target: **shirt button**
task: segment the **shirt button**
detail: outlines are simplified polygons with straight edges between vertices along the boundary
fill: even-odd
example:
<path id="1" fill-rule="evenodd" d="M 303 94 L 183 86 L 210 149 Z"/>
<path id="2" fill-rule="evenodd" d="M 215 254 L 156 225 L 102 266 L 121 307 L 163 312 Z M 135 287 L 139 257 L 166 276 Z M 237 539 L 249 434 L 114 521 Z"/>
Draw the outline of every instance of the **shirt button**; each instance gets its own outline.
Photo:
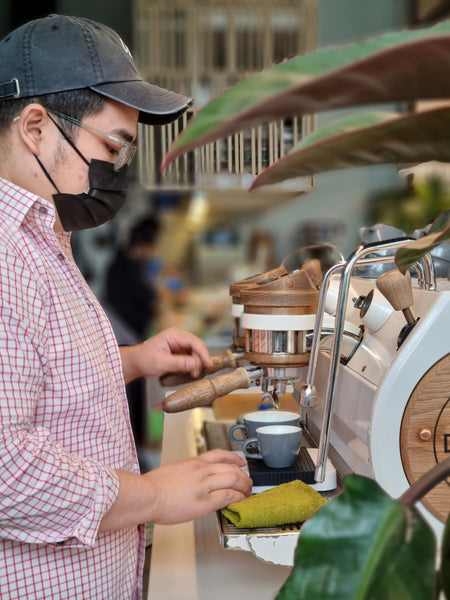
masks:
<path id="1" fill-rule="evenodd" d="M 47 214 L 47 208 L 44 206 L 40 206 L 39 208 L 39 212 L 42 214 Z"/>
<path id="2" fill-rule="evenodd" d="M 65 255 L 62 253 L 58 253 L 58 255 L 57 256 L 60 261 L 66 260 L 65 259 Z"/>

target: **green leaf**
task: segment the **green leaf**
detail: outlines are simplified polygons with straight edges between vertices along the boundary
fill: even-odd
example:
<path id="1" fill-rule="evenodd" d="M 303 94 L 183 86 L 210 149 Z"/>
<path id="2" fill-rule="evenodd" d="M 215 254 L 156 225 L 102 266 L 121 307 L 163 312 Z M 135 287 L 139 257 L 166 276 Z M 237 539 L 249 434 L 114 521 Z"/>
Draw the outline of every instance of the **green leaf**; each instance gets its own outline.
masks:
<path id="1" fill-rule="evenodd" d="M 450 240 L 450 210 L 446 210 L 434 221 L 427 235 L 404 246 L 396 251 L 395 258 L 395 263 L 399 270 L 404 273 L 427 253 L 445 241 Z"/>
<path id="2" fill-rule="evenodd" d="M 161 167 L 163 171 L 178 156 L 199 146 L 257 124 L 278 120 L 288 117 L 327 110 L 365 104 L 429 98 L 444 98 L 450 96 L 450 78 L 441 75 L 450 69 L 450 21 L 445 21 L 433 27 L 385 34 L 354 43 L 322 49 L 287 60 L 269 69 L 255 74 L 240 82 L 211 101 L 192 118 L 189 124 L 174 142 Z"/>
<path id="3" fill-rule="evenodd" d="M 441 587 L 445 594 L 446 598 L 450 600 L 450 515 L 447 520 L 442 542 L 441 561 L 440 571 L 441 577 L 441 582 L 440 580 Z"/>
<path id="4" fill-rule="evenodd" d="M 435 559 L 436 543 L 432 530 L 414 507 L 389 497 L 374 480 L 356 475 L 349 475 L 344 478 L 345 491 L 327 504 L 303 525 L 296 550 L 294 566 L 289 577 L 277 595 L 275 600 L 431 600 L 435 591 Z"/>
<path id="5" fill-rule="evenodd" d="M 446 210 L 438 216 L 432 224 L 429 230 L 429 234 L 440 233 L 444 232 L 450 225 L 450 210 Z"/>
<path id="6" fill-rule="evenodd" d="M 286 155 L 271 165 L 255 178 L 251 189 L 264 185 L 273 184 L 291 178 L 332 170 L 359 166 L 389 163 L 419 163 L 431 160 L 450 161 L 450 107 L 412 114 L 402 115 L 386 112 L 376 112 L 359 114 L 339 120 L 306 137 Z"/>

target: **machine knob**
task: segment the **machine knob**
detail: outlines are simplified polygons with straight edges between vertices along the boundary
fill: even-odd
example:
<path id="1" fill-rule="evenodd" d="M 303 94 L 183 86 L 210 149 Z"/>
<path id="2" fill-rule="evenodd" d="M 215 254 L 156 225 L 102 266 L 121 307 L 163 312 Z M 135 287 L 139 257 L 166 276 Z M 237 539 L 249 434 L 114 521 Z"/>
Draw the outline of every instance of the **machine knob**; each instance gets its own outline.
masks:
<path id="1" fill-rule="evenodd" d="M 365 296 L 359 296 L 354 303 L 354 307 L 360 310 L 360 318 L 362 319 L 367 313 L 373 301 L 374 293 L 373 289 Z"/>
<path id="2" fill-rule="evenodd" d="M 432 433 L 430 429 L 426 428 L 421 428 L 418 433 L 419 437 L 422 441 L 429 441 L 432 437 Z"/>
<path id="3" fill-rule="evenodd" d="M 391 304 L 395 310 L 401 310 L 406 318 L 408 325 L 415 324 L 415 319 L 410 308 L 414 302 L 411 281 L 411 277 L 409 271 L 403 275 L 398 269 L 394 269 L 385 273 L 379 277 L 376 283 L 378 289 L 386 298 Z"/>
<path id="4" fill-rule="evenodd" d="M 398 335 L 397 346 L 397 350 L 401 346 L 416 324 L 417 322 L 412 313 L 410 308 L 414 302 L 411 281 L 411 277 L 409 271 L 403 275 L 397 268 L 380 276 L 376 283 L 379 290 L 391 304 L 395 310 L 401 310 L 403 313 L 407 322 Z"/>

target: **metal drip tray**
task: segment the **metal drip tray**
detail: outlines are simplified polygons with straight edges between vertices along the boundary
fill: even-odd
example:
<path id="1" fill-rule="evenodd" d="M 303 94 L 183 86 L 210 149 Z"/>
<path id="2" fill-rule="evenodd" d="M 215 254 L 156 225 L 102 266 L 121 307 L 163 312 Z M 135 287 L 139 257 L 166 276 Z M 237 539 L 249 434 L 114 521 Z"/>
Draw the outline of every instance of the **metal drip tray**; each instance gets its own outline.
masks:
<path id="1" fill-rule="evenodd" d="M 274 527 L 243 529 L 238 528 L 233 525 L 219 512 L 217 512 L 218 526 L 221 544 L 224 549 L 239 550 L 252 552 L 257 558 L 265 562 L 287 566 L 292 566 L 294 562 L 294 554 L 298 539 L 301 527 L 301 523 Z"/>
<path id="2" fill-rule="evenodd" d="M 274 527 L 248 528 L 238 528 L 229 522 L 220 511 L 216 511 L 220 541 L 224 549 L 242 550 L 251 552 L 259 559 L 269 563 L 287 566 L 292 566 L 294 562 L 294 554 L 301 528 L 302 522 Z M 249 474 L 255 480 L 254 491 L 258 492 L 278 484 L 295 479 L 301 479 L 310 485 L 314 480 L 314 470 L 316 449 L 302 447 L 298 460 L 292 469 L 284 469 L 274 470 L 266 468 L 260 461 L 249 459 Z M 232 442 L 228 435 L 229 429 L 236 421 L 204 421 L 202 431 L 202 448 L 208 450 L 219 448 L 237 451 L 241 450 L 241 445 Z M 328 499 L 336 495 L 337 488 L 336 473 L 330 462 L 329 466 L 333 476 L 327 480 L 323 490 L 318 483 L 318 491 Z M 271 481 L 267 481 L 268 470 L 273 472 Z"/>
<path id="3" fill-rule="evenodd" d="M 302 523 L 289 524 L 275 527 L 253 528 L 237 528 L 231 523 L 220 513 L 220 525 L 223 535 L 230 539 L 234 536 L 241 535 L 260 535 L 273 536 L 274 534 L 279 535 L 286 533 L 288 534 L 295 533 L 299 533 L 302 525 Z"/>

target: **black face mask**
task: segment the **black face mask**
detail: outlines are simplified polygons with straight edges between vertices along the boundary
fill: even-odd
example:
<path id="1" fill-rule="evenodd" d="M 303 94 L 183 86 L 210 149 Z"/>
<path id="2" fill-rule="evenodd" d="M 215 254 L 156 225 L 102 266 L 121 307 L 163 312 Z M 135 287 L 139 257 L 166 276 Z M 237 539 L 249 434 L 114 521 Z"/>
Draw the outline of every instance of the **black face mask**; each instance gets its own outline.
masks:
<path id="1" fill-rule="evenodd" d="M 88 173 L 89 183 L 89 191 L 76 194 L 62 193 L 61 194 L 38 158 L 36 158 L 40 166 L 58 193 L 53 195 L 54 203 L 63 227 L 64 231 L 74 231 L 96 227 L 113 218 L 124 204 L 126 200 L 128 173 L 128 169 L 126 165 L 118 171 L 114 171 L 113 164 L 109 162 L 95 159 L 91 160 Z"/>
<path id="2" fill-rule="evenodd" d="M 51 177 L 37 156 L 35 157 L 42 170 L 57 192 L 53 197 L 56 209 L 60 219 L 63 229 L 68 232 L 92 228 L 101 225 L 114 217 L 126 201 L 128 177 L 128 168 L 126 164 L 116 172 L 112 163 L 106 161 L 93 159 L 89 161 L 84 157 L 72 141 L 55 121 L 51 119 L 68 143 L 89 167 L 88 174 L 89 186 L 88 191 L 77 194 L 61 193 Z"/>
<path id="3" fill-rule="evenodd" d="M 88 174 L 89 180 L 89 191 L 78 194 L 57 193 L 53 195 L 54 202 L 63 227 L 65 231 L 73 231 L 91 228 L 101 225 L 114 217 L 126 201 L 128 170 L 126 165 L 118 171 L 113 171 L 113 164 L 108 162 L 94 159 L 90 161 Z"/>

